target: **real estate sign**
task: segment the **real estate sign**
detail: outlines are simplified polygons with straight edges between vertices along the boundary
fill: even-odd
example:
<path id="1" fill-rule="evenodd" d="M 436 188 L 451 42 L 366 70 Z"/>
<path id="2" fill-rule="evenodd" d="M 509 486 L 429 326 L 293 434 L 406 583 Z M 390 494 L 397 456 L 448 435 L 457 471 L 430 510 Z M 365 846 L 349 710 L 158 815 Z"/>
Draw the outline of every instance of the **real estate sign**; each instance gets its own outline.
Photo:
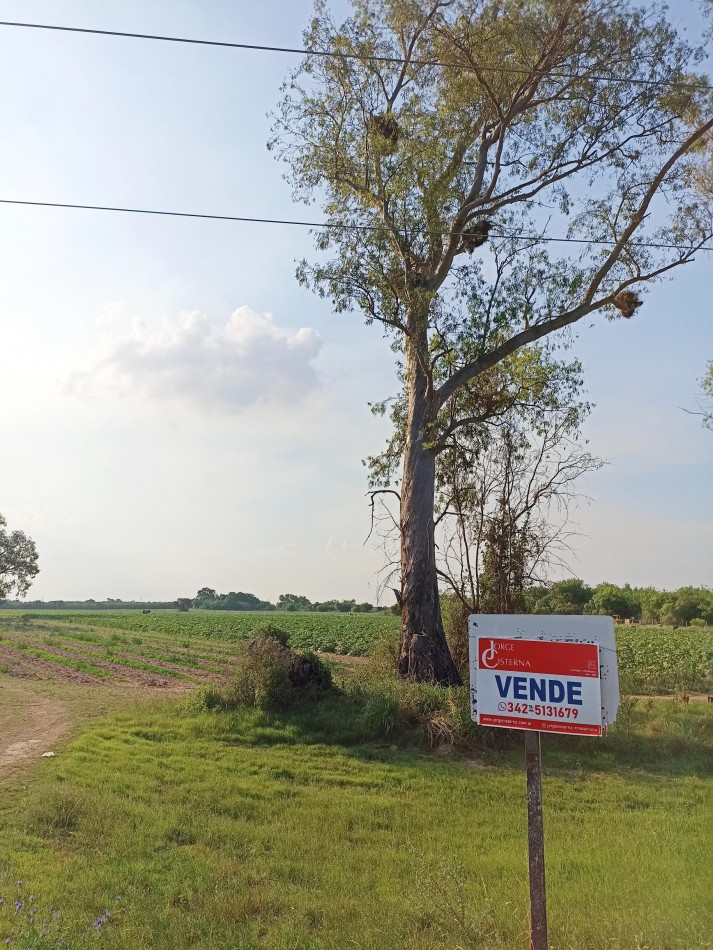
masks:
<path id="1" fill-rule="evenodd" d="M 477 690 L 478 694 L 478 723 L 491 726 L 585 735 L 602 735 L 602 725 L 598 646 L 586 644 L 563 644 L 551 641 L 531 641 L 480 636 L 478 642 Z"/>
<path id="2" fill-rule="evenodd" d="M 568 734 L 599 736 L 615 719 L 619 700 L 613 621 L 606 617 L 584 617 L 497 615 L 473 615 L 470 620 L 472 718 L 481 725 Z"/>

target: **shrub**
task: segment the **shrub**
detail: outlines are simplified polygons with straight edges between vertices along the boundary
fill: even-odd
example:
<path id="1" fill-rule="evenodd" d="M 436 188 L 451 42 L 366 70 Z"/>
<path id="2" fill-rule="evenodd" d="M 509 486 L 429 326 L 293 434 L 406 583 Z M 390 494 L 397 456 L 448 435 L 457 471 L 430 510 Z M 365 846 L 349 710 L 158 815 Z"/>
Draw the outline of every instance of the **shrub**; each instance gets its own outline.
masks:
<path id="1" fill-rule="evenodd" d="M 228 700 L 229 704 L 250 706 L 265 710 L 277 710 L 286 708 L 304 699 L 315 698 L 329 690 L 332 684 L 331 672 L 325 664 L 312 653 L 302 653 L 288 647 L 281 639 L 288 635 L 276 628 L 266 628 L 246 645 L 238 660 Z"/>
<path id="2" fill-rule="evenodd" d="M 299 653 L 292 650 L 293 654 L 289 677 L 293 690 L 300 694 L 324 692 L 329 689 L 333 683 L 330 668 L 312 652 Z"/>
<path id="3" fill-rule="evenodd" d="M 192 712 L 197 712 L 212 711 L 224 707 L 226 704 L 225 698 L 219 689 L 215 686 L 206 684 L 199 687 L 192 692 L 187 702 L 187 707 Z"/>
<path id="4" fill-rule="evenodd" d="M 705 627 L 706 623 L 705 619 L 701 618 L 695 618 L 690 620 L 689 625 L 693 627 Z"/>
<path id="5" fill-rule="evenodd" d="M 290 634 L 272 624 L 268 624 L 267 626 L 257 629 L 252 640 L 255 640 L 266 637 L 273 639 L 281 645 L 287 647 L 289 643 Z"/>

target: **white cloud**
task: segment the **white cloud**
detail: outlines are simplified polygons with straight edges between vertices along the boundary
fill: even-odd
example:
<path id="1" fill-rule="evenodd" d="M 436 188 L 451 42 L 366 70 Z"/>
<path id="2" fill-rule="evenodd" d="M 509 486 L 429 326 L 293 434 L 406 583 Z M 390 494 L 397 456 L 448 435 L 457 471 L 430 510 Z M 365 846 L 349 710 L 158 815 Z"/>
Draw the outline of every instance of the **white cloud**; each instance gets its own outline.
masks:
<path id="1" fill-rule="evenodd" d="M 172 320 L 165 320 L 159 331 L 153 331 L 137 320 L 130 333 L 109 344 L 108 352 L 87 371 L 73 373 L 66 386 L 70 392 L 84 395 L 101 391 L 164 400 L 179 399 L 198 409 L 234 411 L 269 402 L 292 403 L 301 401 L 321 387 L 313 362 L 323 342 L 315 329 L 301 328 L 295 332 L 276 326 L 270 314 L 258 314 L 245 305 L 233 312 L 225 327 L 215 328 L 203 313 L 187 312 Z"/>

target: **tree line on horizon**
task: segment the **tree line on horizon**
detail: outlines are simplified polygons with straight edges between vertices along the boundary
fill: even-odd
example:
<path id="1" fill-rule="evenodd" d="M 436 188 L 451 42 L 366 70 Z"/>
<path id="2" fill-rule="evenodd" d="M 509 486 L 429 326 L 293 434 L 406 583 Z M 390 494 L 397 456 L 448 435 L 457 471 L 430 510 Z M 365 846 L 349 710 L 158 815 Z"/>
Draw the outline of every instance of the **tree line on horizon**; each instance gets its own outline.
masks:
<path id="1" fill-rule="evenodd" d="M 713 590 L 705 587 L 685 586 L 672 591 L 660 590 L 653 587 L 633 587 L 627 583 L 620 587 L 607 581 L 592 587 L 577 578 L 570 578 L 545 585 L 537 585 L 524 592 L 522 607 L 524 613 L 547 614 L 562 614 L 617 615 L 623 620 L 633 620 L 644 624 L 673 626 L 700 625 L 713 624 Z"/>
<path id="2" fill-rule="evenodd" d="M 592 587 L 577 577 L 534 585 L 524 590 L 514 613 L 574 615 L 609 615 L 649 625 L 682 626 L 713 625 L 713 590 L 706 587 L 685 586 L 672 591 L 603 582 Z M 250 593 L 236 592 L 221 594 L 210 588 L 202 588 L 194 598 L 179 598 L 173 601 L 124 601 L 116 597 L 103 600 L 67 601 L 63 600 L 5 601 L 0 603 L 5 609 L 171 609 L 188 610 L 192 608 L 209 610 L 368 613 L 389 611 L 399 613 L 399 605 L 381 607 L 367 602 L 357 603 L 354 599 L 311 602 L 305 595 L 281 594 L 275 603 L 263 600 Z M 488 612 L 487 603 L 483 603 L 483 612 Z"/>

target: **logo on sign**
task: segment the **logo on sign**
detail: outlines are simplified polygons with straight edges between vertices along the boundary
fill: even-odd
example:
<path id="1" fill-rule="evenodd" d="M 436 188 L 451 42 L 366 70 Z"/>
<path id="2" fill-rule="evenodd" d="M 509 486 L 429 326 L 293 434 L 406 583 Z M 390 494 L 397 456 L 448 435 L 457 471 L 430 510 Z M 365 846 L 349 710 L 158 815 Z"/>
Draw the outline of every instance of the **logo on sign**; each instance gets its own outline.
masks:
<path id="1" fill-rule="evenodd" d="M 530 661 L 526 659 L 522 659 L 507 654 L 514 654 L 516 647 L 516 641 L 507 641 L 499 640 L 496 645 L 495 639 L 491 639 L 487 648 L 482 651 L 480 659 L 480 667 L 486 669 L 492 669 L 506 667 L 526 669 L 531 667 Z"/>

